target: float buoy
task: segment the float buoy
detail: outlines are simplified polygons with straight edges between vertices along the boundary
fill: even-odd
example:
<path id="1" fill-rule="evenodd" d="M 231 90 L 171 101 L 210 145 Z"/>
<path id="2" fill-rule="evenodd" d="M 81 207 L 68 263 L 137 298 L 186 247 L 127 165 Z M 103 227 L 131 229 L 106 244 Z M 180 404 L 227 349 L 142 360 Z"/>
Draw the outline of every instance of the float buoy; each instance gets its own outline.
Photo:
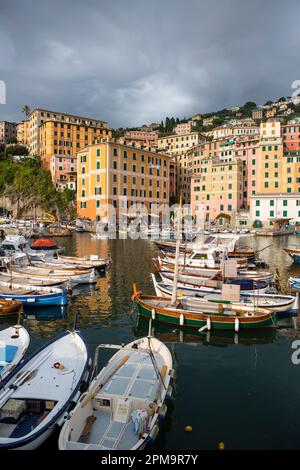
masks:
<path id="1" fill-rule="evenodd" d="M 151 312 L 151 316 L 152 320 L 155 320 L 156 314 L 154 307 Z"/>
<path id="2" fill-rule="evenodd" d="M 239 320 L 236 316 L 235 321 L 235 331 L 238 332 L 239 330 Z"/>
<path id="3" fill-rule="evenodd" d="M 179 318 L 180 326 L 182 326 L 184 325 L 185 318 L 183 314 L 180 314 L 180 320 Z"/>
<path id="4" fill-rule="evenodd" d="M 185 428 L 185 432 L 190 433 L 192 432 L 192 426 L 188 425 L 186 426 L 185 426 L 184 430 Z"/>

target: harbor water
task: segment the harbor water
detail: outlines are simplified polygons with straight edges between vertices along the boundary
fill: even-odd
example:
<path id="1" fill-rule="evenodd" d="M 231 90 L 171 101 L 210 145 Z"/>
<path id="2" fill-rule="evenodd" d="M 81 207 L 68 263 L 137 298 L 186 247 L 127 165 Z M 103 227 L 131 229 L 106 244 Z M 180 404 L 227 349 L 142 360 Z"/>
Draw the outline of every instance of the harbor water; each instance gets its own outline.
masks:
<path id="1" fill-rule="evenodd" d="M 294 340 L 300 339 L 300 317 L 298 333 L 298 317 L 280 319 L 279 328 L 236 334 L 229 332 L 196 333 L 153 323 L 154 334 L 168 345 L 173 355 L 175 374 L 173 399 L 155 445 L 155 449 L 217 449 L 220 442 L 224 442 L 226 449 L 298 449 L 300 444 L 300 366 L 292 362 Z M 152 258 L 157 255 L 156 245 L 150 240 L 95 240 L 87 233 L 77 233 L 69 238 L 60 238 L 56 241 L 65 247 L 65 254 L 80 256 L 95 254 L 113 260 L 104 278 L 99 278 L 95 287 L 85 286 L 76 288 L 67 308 L 27 310 L 24 322 L 31 335 L 30 351 L 34 350 L 44 342 L 53 338 L 56 334 L 72 327 L 76 315 L 77 326 L 87 343 L 92 357 L 96 345 L 100 343 L 128 343 L 136 337 L 148 335 L 148 320 L 139 320 L 131 305 L 132 283 L 136 281 L 138 289 L 146 293 L 154 293 L 150 275 L 153 270 Z M 240 239 L 239 246 L 247 246 L 259 250 L 272 243 L 258 257 L 268 263 L 270 271 L 279 270 L 281 287 L 285 289 L 288 277 L 295 274 L 300 275 L 300 265 L 295 265 L 282 248 L 299 245 L 300 236 L 271 238 L 248 236 Z M 49 449 L 57 447 L 57 433 L 44 446 Z M 100 354 L 100 367 L 109 358 L 107 350 Z M 192 426 L 192 432 L 185 433 L 185 425 Z M 3 329 L 11 323 L 6 319 L 1 325 Z"/>

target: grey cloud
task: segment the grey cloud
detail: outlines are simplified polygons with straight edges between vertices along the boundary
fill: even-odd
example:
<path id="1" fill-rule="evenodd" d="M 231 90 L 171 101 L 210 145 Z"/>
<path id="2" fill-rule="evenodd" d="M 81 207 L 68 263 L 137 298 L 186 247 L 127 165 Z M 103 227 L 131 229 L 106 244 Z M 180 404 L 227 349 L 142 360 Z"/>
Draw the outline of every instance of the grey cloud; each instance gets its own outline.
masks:
<path id="1" fill-rule="evenodd" d="M 300 4 L 295 0 L 283 3 L 277 0 L 252 1 L 240 0 L 151 0 L 113 0 L 109 2 L 90 0 L 83 2 L 67 0 L 24 1 L 18 0 L 0 1 L 0 80 L 5 80 L 7 85 L 7 105 L 0 105 L 0 119 L 22 120 L 21 110 L 24 104 L 98 117 L 107 120 L 112 127 L 132 126 L 147 122 L 159 121 L 167 115 L 183 117 L 198 112 L 207 112 L 251 100 L 260 102 L 291 94 L 291 82 L 300 78 L 298 55 L 299 34 L 298 23 Z"/>

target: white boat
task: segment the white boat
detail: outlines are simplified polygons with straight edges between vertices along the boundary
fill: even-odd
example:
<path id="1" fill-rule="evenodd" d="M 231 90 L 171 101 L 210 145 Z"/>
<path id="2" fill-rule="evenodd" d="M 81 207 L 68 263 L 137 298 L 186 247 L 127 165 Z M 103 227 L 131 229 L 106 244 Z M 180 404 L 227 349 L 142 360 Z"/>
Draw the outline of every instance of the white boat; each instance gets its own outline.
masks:
<path id="1" fill-rule="evenodd" d="M 107 266 L 111 261 L 110 259 L 106 258 L 101 258 L 97 255 L 92 255 L 84 257 L 74 257 L 59 255 L 56 260 L 62 263 L 66 262 L 69 263 L 74 263 L 79 265 L 77 266 L 89 266 L 101 271 L 107 267 Z"/>
<path id="2" fill-rule="evenodd" d="M 113 345 L 101 345 L 97 347 L 110 347 L 118 351 L 95 378 L 91 383 L 89 389 L 81 398 L 62 428 L 59 438 L 59 449 L 64 450 L 136 450 L 141 449 L 154 440 L 159 430 L 159 422 L 164 416 L 167 410 L 165 401 L 171 393 L 172 365 L 172 358 L 167 346 L 155 338 L 149 337 L 136 340 L 124 347 Z"/>
<path id="3" fill-rule="evenodd" d="M 49 437 L 57 426 L 61 426 L 68 415 L 68 409 L 72 401 L 76 402 L 80 395 L 80 386 L 86 375 L 88 356 L 85 344 L 81 337 L 75 332 L 67 332 L 47 344 L 18 366 L 10 378 L 3 382 L 4 387 L 0 392 L 0 450 L 9 449 L 36 449 Z"/>
<path id="4" fill-rule="evenodd" d="M 24 267 L 15 267 L 12 271 L 12 275 L 16 275 L 19 274 L 24 276 L 24 278 L 32 277 L 33 278 L 42 280 L 46 278 L 51 279 L 63 280 L 64 282 L 73 286 L 80 284 L 93 284 L 97 282 L 97 275 L 94 269 L 84 271 L 80 270 L 76 270 L 50 269 L 34 266 L 28 266 Z"/>
<path id="5" fill-rule="evenodd" d="M 29 335 L 27 331 L 23 326 L 19 325 L 15 325 L 15 326 L 7 328 L 1 331 L 0 332 L 0 390 L 3 386 L 3 380 L 7 378 L 13 372 L 16 367 L 20 362 L 24 356 L 27 350 L 29 345 L 30 339 Z"/>
<path id="6" fill-rule="evenodd" d="M 277 313 L 296 312 L 298 307 L 298 298 L 289 295 L 271 294 L 262 294 L 255 292 L 247 292 L 241 291 L 239 303 L 260 308 L 267 308 Z M 220 302 L 222 299 L 222 293 L 221 289 L 214 289 L 202 286 L 202 288 L 194 289 L 196 288 L 178 288 L 178 299 L 187 298 L 196 300 L 203 299 L 212 302 Z M 162 282 L 158 282 L 153 273 L 152 276 L 153 283 L 157 297 L 171 297 L 172 293 L 172 285 L 165 284 Z"/>

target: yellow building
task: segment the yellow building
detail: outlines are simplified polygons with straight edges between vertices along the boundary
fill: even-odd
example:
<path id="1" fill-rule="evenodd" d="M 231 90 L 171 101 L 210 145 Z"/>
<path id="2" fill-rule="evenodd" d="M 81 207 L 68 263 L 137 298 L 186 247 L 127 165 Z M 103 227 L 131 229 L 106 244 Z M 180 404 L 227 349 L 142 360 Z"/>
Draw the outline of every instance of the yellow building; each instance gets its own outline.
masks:
<path id="1" fill-rule="evenodd" d="M 163 152 L 167 152 L 172 156 L 174 156 L 177 166 L 177 195 L 182 194 L 184 204 L 190 203 L 190 181 L 188 163 L 189 160 L 187 155 L 189 151 L 198 145 L 203 139 L 198 132 L 191 132 L 191 133 L 180 135 L 177 134 L 158 138 L 158 149 Z"/>
<path id="2" fill-rule="evenodd" d="M 28 120 L 26 120 L 17 125 L 17 139 L 18 143 L 27 146 L 29 149 L 30 143 L 30 124 Z"/>
<path id="3" fill-rule="evenodd" d="M 107 122 L 86 117 L 63 113 L 37 108 L 30 115 L 28 119 L 29 133 L 29 153 L 32 155 L 40 155 L 49 168 L 51 156 L 56 155 L 76 155 L 77 152 L 95 141 L 95 138 L 103 136 L 110 135 L 111 131 L 107 127 Z"/>
<path id="4" fill-rule="evenodd" d="M 79 216 L 96 221 L 107 221 L 108 215 L 107 205 L 110 205 L 115 208 L 117 214 L 121 212 L 123 207 L 124 212 L 135 204 L 142 204 L 149 210 L 153 203 L 161 204 L 169 202 L 169 176 L 170 156 L 158 153 L 154 150 L 137 145 L 128 145 L 125 140 L 123 143 L 114 139 L 102 139 L 100 143 L 91 145 L 78 153 L 77 157 L 77 208 Z"/>
<path id="5" fill-rule="evenodd" d="M 191 197 L 192 215 L 196 216 L 196 220 L 206 222 L 213 221 L 221 214 L 228 214 L 232 220 L 243 206 L 243 163 L 241 159 L 225 158 L 209 158 L 202 160 L 198 172 L 191 177 Z"/>

